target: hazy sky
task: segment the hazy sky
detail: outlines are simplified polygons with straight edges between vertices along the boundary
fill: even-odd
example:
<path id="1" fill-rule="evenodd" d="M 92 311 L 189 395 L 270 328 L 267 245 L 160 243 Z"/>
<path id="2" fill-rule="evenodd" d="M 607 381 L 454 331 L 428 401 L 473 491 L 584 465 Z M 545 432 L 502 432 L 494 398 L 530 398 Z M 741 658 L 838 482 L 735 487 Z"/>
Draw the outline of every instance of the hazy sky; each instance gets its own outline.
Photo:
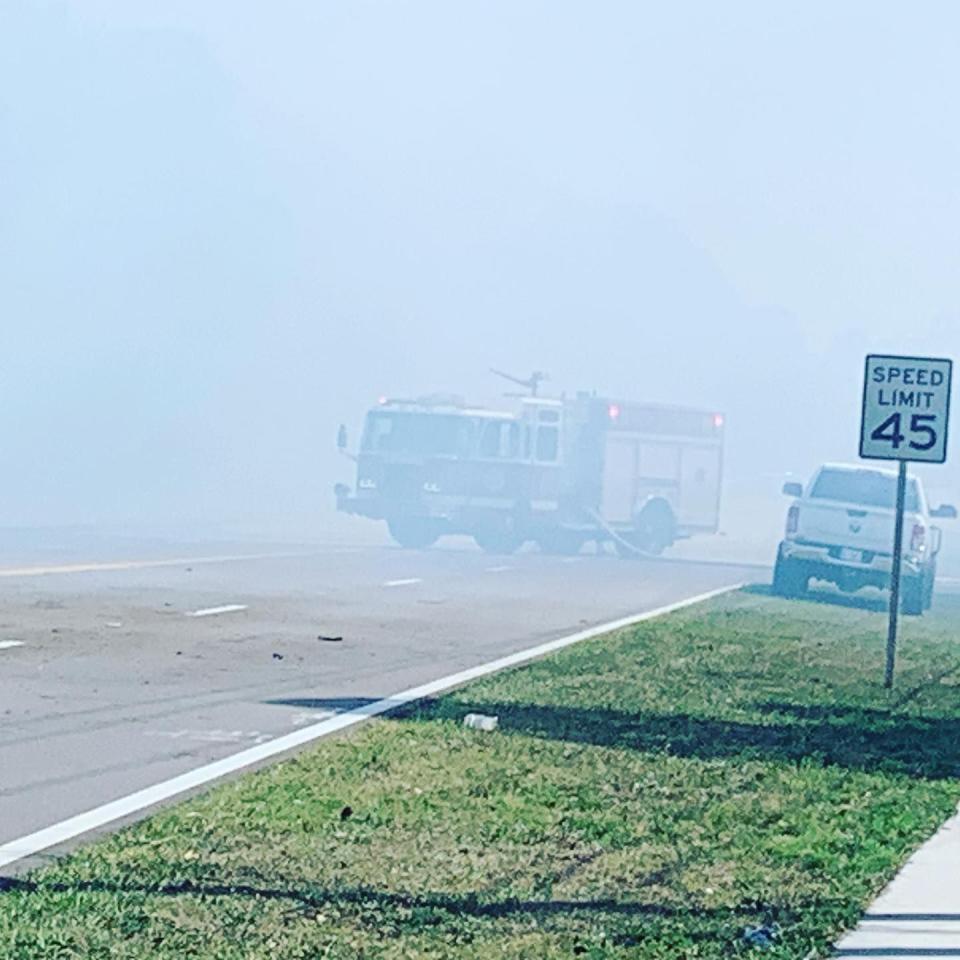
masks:
<path id="1" fill-rule="evenodd" d="M 334 452 L 335 425 L 345 420 L 355 434 L 365 406 L 379 394 L 450 390 L 481 398 L 497 392 L 486 367 L 548 370 L 557 389 L 589 388 L 639 398 L 718 407 L 729 415 L 729 484 L 744 489 L 827 458 L 854 459 L 862 358 L 869 349 L 960 356 L 960 132 L 955 103 L 960 84 L 960 6 L 951 2 L 655 3 L 469 2 L 160 2 L 3 0 L 0 7 L 0 343 L 5 363 L 0 524 L 304 516 L 329 512 L 331 483 L 345 478 Z M 956 464 L 935 476 L 960 482 Z"/>

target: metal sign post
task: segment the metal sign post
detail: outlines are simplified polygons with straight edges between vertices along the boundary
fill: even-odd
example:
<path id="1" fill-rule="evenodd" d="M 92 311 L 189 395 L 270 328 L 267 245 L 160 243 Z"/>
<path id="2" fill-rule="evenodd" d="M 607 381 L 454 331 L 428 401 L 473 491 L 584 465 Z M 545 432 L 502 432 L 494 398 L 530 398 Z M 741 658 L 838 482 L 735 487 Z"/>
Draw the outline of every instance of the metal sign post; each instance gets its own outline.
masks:
<path id="1" fill-rule="evenodd" d="M 903 525 L 907 479 L 907 461 L 903 460 L 899 465 L 896 500 L 896 515 L 890 593 L 890 599 L 884 686 L 889 689 L 893 686 L 896 652 L 902 561 L 903 539 Z"/>
<path id="2" fill-rule="evenodd" d="M 860 456 L 864 459 L 899 460 L 897 484 L 895 525 L 890 588 L 890 603 L 884 686 L 891 689 L 894 678 L 903 550 L 903 529 L 907 489 L 907 464 L 912 461 L 942 464 L 946 461 L 952 376 L 952 361 L 948 359 L 871 355 L 866 358 L 860 442 Z"/>

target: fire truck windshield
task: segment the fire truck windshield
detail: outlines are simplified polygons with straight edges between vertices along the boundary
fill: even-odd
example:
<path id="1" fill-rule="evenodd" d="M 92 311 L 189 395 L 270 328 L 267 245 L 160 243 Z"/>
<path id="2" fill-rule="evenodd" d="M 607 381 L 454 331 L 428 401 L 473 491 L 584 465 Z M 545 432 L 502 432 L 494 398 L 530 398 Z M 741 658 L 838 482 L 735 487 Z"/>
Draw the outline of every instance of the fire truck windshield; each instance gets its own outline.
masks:
<path id="1" fill-rule="evenodd" d="M 368 414 L 361 447 L 362 451 L 368 453 L 393 453 L 420 456 L 434 456 L 441 455 L 454 456 L 468 453 L 472 441 L 473 425 L 469 418 L 448 414 L 379 411 Z"/>

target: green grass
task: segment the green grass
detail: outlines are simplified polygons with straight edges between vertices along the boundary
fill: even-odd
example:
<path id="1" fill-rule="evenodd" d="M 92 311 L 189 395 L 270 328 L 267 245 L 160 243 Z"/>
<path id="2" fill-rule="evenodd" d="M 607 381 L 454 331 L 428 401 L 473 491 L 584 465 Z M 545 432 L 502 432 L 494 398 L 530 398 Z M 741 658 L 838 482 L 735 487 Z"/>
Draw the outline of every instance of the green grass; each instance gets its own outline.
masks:
<path id="1" fill-rule="evenodd" d="M 786 604 L 746 592 L 594 641 L 413 708 L 167 811 L 30 875 L 8 882 L 0 896 L 0 955 L 7 960 L 42 958 L 212 958 L 230 960 L 321 958 L 709 958 L 751 956 L 801 959 L 827 955 L 829 945 L 915 848 L 952 813 L 960 796 L 960 601 L 947 598 L 936 616 L 906 622 L 896 692 L 881 690 L 884 618 L 873 611 L 821 603 Z M 745 926 L 776 923 L 782 932 L 775 949 L 761 951 L 743 941 Z M 464 730 L 461 717 L 473 710 L 500 716 L 496 734 Z"/>

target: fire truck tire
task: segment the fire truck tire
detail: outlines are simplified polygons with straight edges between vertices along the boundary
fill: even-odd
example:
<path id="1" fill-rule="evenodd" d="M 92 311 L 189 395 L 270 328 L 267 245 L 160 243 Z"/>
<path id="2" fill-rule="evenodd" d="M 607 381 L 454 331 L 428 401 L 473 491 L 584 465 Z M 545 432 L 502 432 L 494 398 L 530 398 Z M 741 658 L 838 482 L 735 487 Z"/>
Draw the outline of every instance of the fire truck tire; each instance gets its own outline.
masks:
<path id="1" fill-rule="evenodd" d="M 420 518 L 393 518 L 388 521 L 388 528 L 391 536 L 398 545 L 410 549 L 423 549 L 433 545 L 439 537 L 439 533 L 435 526 L 427 520 Z"/>
<path id="2" fill-rule="evenodd" d="M 561 530 L 550 530 L 538 536 L 537 543 L 540 549 L 546 554 L 565 556 L 574 556 L 580 553 L 585 541 L 583 535 L 575 531 Z"/>
<path id="3" fill-rule="evenodd" d="M 473 537 L 476 543 L 484 552 L 492 554 L 512 554 L 523 544 L 525 539 L 519 531 L 513 518 L 506 518 L 502 520 L 490 520 L 474 532 Z"/>
<path id="4" fill-rule="evenodd" d="M 669 505 L 661 501 L 655 501 L 646 505 L 635 518 L 634 527 L 627 540 L 645 554 L 659 556 L 665 549 L 673 544 L 675 532 L 675 521 Z"/>

